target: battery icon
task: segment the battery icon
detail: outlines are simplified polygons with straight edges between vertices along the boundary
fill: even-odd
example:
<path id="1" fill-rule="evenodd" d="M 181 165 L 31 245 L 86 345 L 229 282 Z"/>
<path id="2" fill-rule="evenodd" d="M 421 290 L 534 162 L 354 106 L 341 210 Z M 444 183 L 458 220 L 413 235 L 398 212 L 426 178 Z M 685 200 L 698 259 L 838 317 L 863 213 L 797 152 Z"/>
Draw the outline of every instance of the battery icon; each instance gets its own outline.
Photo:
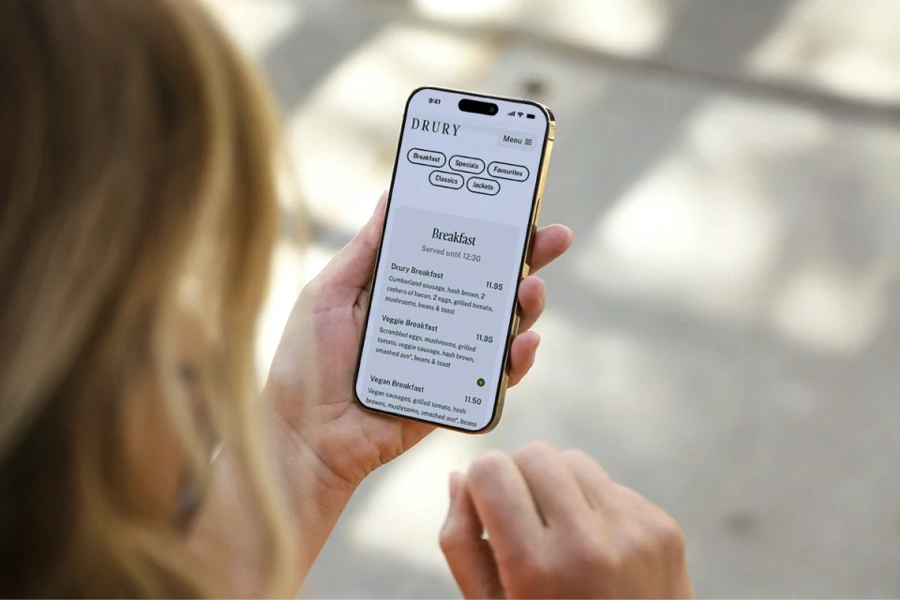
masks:
<path id="1" fill-rule="evenodd" d="M 528 119 L 535 119 L 535 114 L 528 113 L 527 116 Z"/>

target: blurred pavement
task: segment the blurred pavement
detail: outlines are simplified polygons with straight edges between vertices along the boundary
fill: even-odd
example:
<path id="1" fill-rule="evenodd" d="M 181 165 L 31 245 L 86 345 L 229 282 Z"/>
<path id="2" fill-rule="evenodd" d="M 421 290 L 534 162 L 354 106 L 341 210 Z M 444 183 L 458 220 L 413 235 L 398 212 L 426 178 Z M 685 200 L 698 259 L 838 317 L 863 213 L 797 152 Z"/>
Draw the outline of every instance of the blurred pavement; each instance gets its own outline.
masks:
<path id="1" fill-rule="evenodd" d="M 491 447 L 511 451 L 534 438 L 587 450 L 620 480 L 670 511 L 685 529 L 696 593 L 708 597 L 852 597 L 900 595 L 900 37 L 900 0 L 211 0 L 239 41 L 269 73 L 284 108 L 286 141 L 299 189 L 285 195 L 286 231 L 260 341 L 259 366 L 263 373 L 298 288 L 368 219 L 380 190 L 387 188 L 405 98 L 417 85 L 432 84 L 538 99 L 553 108 L 559 123 L 542 220 L 570 224 L 578 236 L 572 252 L 545 272 L 549 307 L 538 327 L 543 339 L 534 373 L 510 393 L 502 424 L 484 438 L 439 432 L 371 478 L 360 488 L 307 582 L 306 597 L 459 597 L 436 543 L 447 504 L 446 476 Z M 309 223 L 311 248 L 302 253 L 290 224 Z"/>

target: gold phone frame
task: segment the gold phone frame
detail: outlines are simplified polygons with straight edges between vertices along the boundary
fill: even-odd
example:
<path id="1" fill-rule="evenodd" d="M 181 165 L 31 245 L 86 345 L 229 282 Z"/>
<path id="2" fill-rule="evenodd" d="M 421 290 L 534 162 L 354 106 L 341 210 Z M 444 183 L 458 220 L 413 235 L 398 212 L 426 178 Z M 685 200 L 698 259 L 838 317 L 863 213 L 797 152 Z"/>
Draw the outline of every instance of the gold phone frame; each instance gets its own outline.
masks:
<path id="1" fill-rule="evenodd" d="M 432 90 L 488 100 L 498 100 L 531 106 L 541 111 L 547 119 L 547 128 L 544 135 L 537 179 L 535 183 L 528 229 L 520 263 L 520 273 L 515 292 L 515 300 L 509 320 L 509 327 L 504 344 L 503 369 L 494 402 L 493 412 L 490 421 L 481 429 L 475 430 L 372 408 L 363 403 L 357 392 L 357 386 L 371 310 L 371 298 L 367 309 L 353 381 L 353 394 L 357 404 L 365 410 L 378 414 L 425 423 L 442 428 L 474 435 L 488 433 L 496 427 L 502 416 L 509 379 L 509 358 L 511 343 L 517 334 L 520 321 L 520 308 L 518 300 L 520 282 L 529 275 L 532 249 L 542 204 L 552 149 L 555 139 L 556 122 L 553 113 L 547 106 L 531 100 L 494 95 L 490 95 L 436 86 L 421 86 L 412 91 L 405 105 L 385 212 L 371 283 L 373 290 L 383 248 L 384 238 L 402 145 L 403 135 L 411 100 L 418 93 L 425 90 Z"/>

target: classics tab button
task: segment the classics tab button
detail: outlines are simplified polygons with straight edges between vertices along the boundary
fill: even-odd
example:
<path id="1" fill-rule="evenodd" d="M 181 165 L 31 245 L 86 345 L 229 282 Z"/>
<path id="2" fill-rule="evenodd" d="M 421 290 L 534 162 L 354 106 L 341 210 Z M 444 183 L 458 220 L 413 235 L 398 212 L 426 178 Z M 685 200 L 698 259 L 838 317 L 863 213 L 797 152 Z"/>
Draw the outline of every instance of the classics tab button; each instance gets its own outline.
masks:
<path id="1" fill-rule="evenodd" d="M 527 180 L 530 174 L 528 169 L 524 166 L 511 164 L 502 162 L 491 162 L 488 167 L 488 174 L 493 177 L 517 181 L 523 181 Z"/>
<path id="2" fill-rule="evenodd" d="M 452 170 L 463 172 L 477 174 L 484 172 L 485 164 L 483 160 L 477 158 L 457 155 L 451 157 L 449 165 Z"/>
<path id="3" fill-rule="evenodd" d="M 435 170 L 431 172 L 429 176 L 429 182 L 435 186 L 456 189 L 460 189 L 463 185 L 463 177 L 459 174 Z"/>
<path id="4" fill-rule="evenodd" d="M 415 164 L 440 168 L 444 166 L 446 162 L 446 156 L 441 152 L 426 150 L 418 148 L 413 148 L 408 152 L 407 157 L 410 162 Z"/>
<path id="5" fill-rule="evenodd" d="M 500 190 L 500 186 L 499 182 L 478 177 L 470 177 L 467 182 L 466 186 L 470 192 L 492 196 L 497 194 Z"/>

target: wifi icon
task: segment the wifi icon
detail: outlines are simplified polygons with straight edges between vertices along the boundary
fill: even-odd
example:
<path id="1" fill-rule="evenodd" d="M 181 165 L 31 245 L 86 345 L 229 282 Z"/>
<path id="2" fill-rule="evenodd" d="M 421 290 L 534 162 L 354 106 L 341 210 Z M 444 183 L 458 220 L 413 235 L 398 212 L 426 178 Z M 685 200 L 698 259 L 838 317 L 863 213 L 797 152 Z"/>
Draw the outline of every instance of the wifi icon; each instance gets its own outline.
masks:
<path id="1" fill-rule="evenodd" d="M 517 116 L 519 117 L 523 116 L 524 113 L 522 112 L 517 112 Z"/>

